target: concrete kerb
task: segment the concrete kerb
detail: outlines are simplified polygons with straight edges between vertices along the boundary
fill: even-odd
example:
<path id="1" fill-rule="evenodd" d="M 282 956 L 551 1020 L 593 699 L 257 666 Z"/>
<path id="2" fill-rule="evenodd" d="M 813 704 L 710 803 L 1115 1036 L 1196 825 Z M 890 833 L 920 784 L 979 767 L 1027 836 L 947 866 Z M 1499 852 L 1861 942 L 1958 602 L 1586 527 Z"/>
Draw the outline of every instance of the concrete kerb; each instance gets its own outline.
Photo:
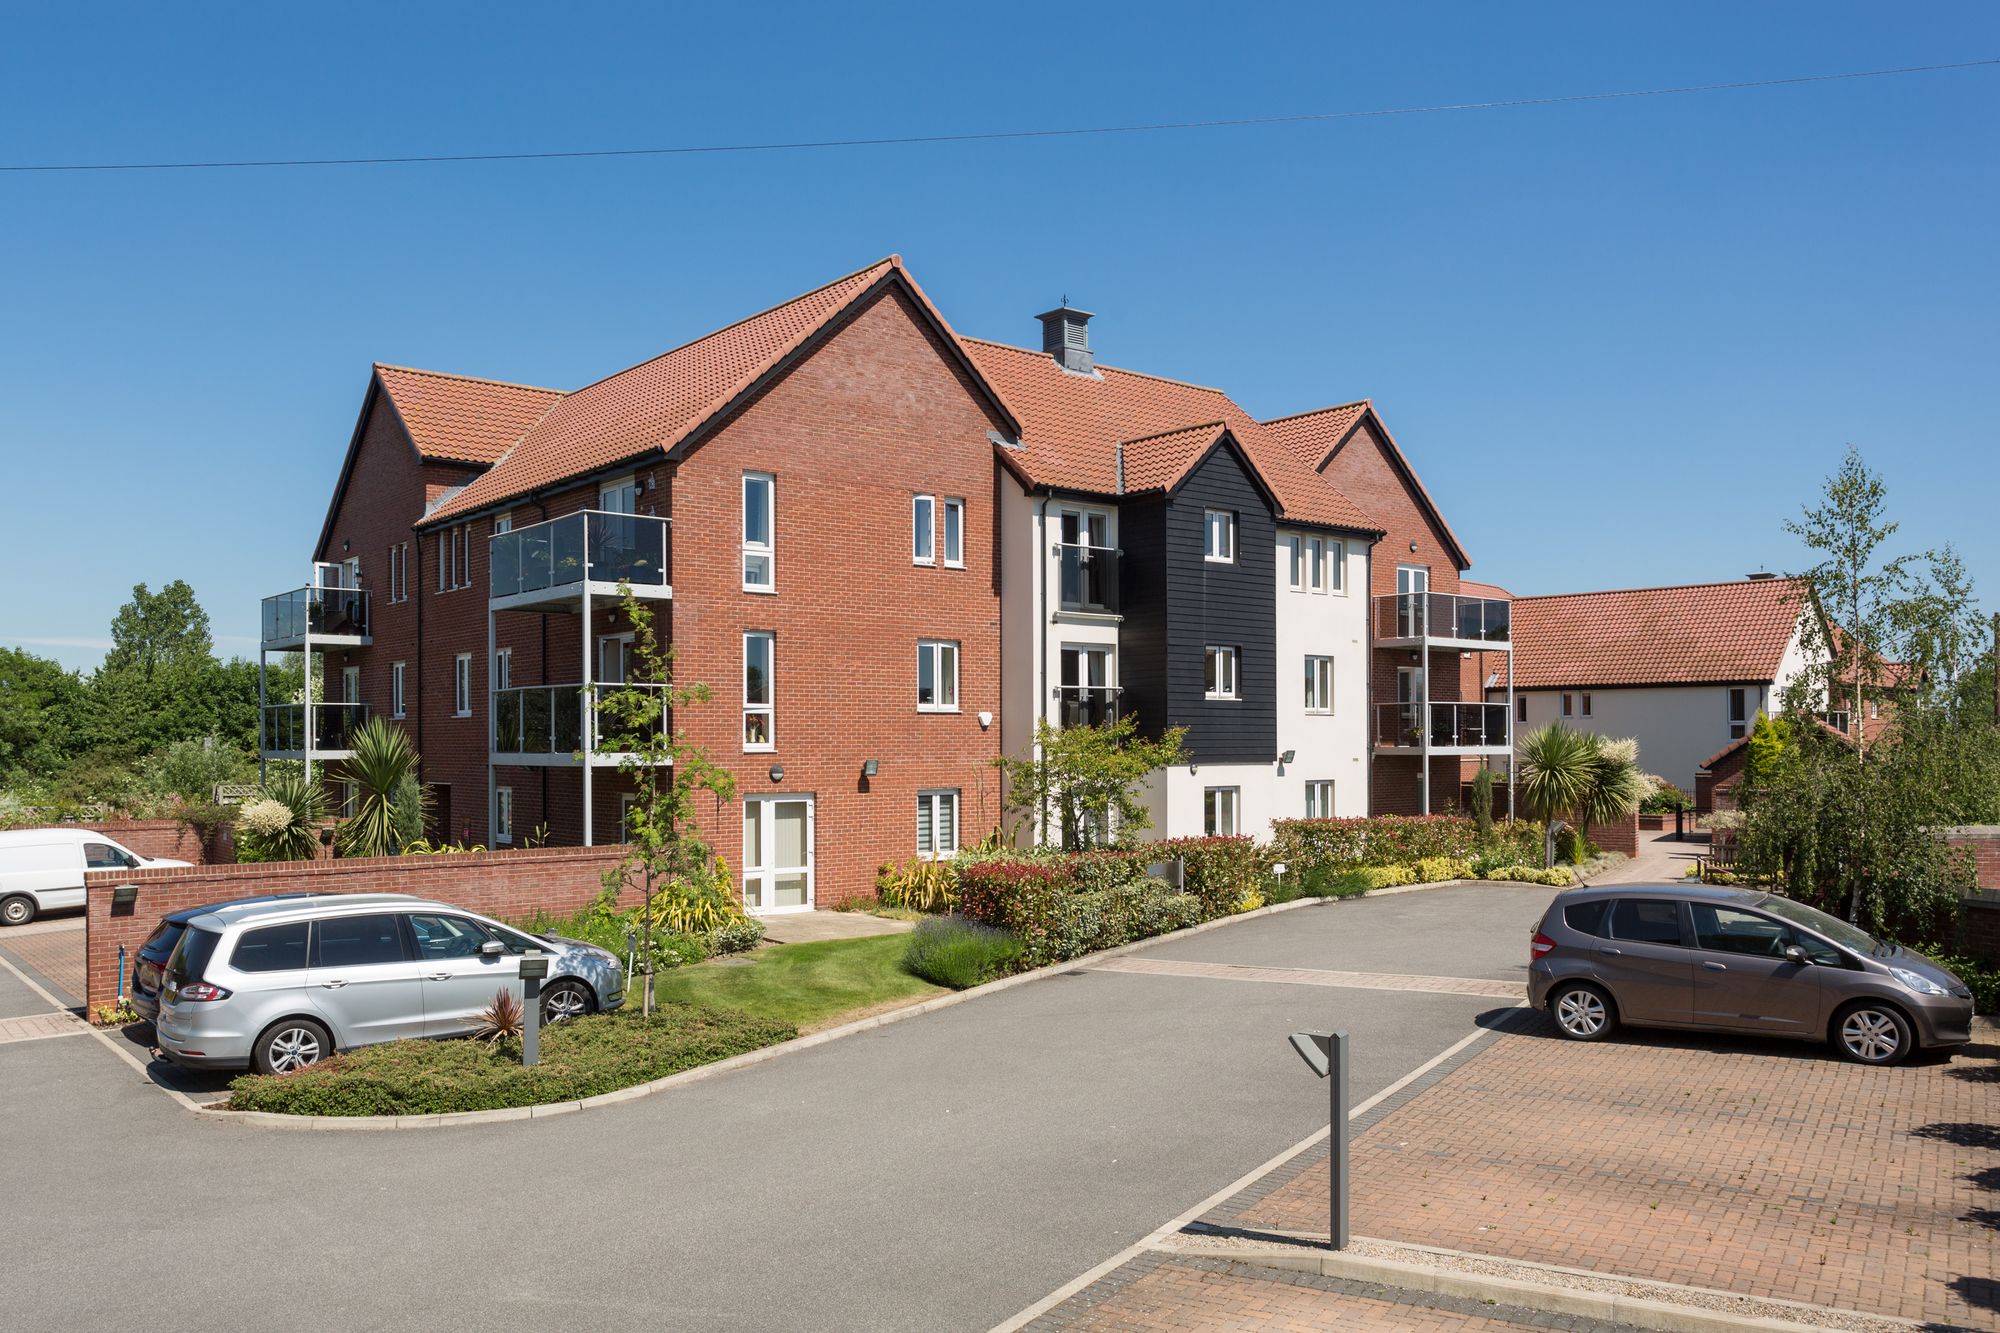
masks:
<path id="1" fill-rule="evenodd" d="M 955 992 L 629 1087 L 572 1102 L 426 1116 L 303 1116 L 274 1113 L 228 1111 L 219 1104 L 204 1106 L 166 1088 L 186 1108 L 202 1113 L 204 1119 L 264 1128 L 330 1130 L 430 1129 L 528 1119 L 613 1105 L 718 1076 L 830 1042 L 1070 972 L 1090 964 L 1225 926 L 1297 909 L 1338 905 L 1358 899 L 1303 898 L 1228 916 Z M 1371 890 L 1359 897 L 1374 897 L 1484 882 L 1455 880 Z M 136 1064 L 128 1053 L 118 1054 Z"/>
<path id="2" fill-rule="evenodd" d="M 1174 1255 L 1199 1255 L 1247 1265 L 1326 1276 L 1491 1303 L 1512 1308 L 1601 1321 L 1665 1333 L 1797 1333 L 1861 1325 L 1882 1330 L 1920 1330 L 1927 1325 L 1894 1317 L 1712 1290 L 1588 1271 L 1509 1263 L 1510 1267 L 1622 1283 L 1683 1300 L 1580 1288 L 1449 1268 L 1438 1264 L 1304 1248 L 1220 1248 L 1158 1244 L 1155 1249 Z M 1784 1312 L 1788 1317 L 1734 1312 L 1688 1301 L 1731 1301 Z M 1488 1257 L 1437 1250 L 1438 1255 L 1484 1260 Z M 1399 1245 L 1395 1248 L 1422 1252 L 1424 1248 Z"/>

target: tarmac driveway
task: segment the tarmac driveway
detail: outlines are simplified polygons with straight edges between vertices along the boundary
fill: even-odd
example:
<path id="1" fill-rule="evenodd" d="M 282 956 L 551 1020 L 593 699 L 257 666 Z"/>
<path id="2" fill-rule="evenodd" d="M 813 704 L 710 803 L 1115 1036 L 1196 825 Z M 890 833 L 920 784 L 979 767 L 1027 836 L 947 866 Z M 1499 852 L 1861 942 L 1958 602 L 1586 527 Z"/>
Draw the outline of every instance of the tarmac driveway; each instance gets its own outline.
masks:
<path id="1" fill-rule="evenodd" d="M 1463 978 L 1470 992 L 1221 972 L 1077 970 L 620 1106 L 542 1120 L 429 1131 L 313 1134 L 208 1122 L 180 1109 L 90 1038 L 0 1045 L 0 1122 L 9 1126 L 0 1249 L 7 1257 L 10 1317 L 38 1330 L 146 1325 L 167 1309 L 211 1329 L 452 1327 L 526 1319 L 722 1328 L 986 1329 L 1324 1125 L 1324 1089 L 1300 1068 L 1284 1037 L 1299 1028 L 1345 1027 L 1354 1035 L 1356 1099 L 1380 1090 L 1457 1042 L 1521 973 L 1528 929 L 1552 894 L 1546 887 L 1487 885 L 1307 907 L 1156 945 L 1135 957 L 1159 962 Z M 77 1260 L 110 1244 L 121 1257 L 76 1282 Z"/>

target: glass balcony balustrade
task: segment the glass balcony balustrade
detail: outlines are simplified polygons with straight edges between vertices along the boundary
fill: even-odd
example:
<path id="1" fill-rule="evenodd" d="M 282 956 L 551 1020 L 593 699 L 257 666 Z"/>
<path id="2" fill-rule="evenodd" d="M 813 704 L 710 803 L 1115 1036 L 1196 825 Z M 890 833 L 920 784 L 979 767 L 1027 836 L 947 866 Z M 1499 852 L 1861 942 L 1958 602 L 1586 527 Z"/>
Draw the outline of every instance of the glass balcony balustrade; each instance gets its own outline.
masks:
<path id="1" fill-rule="evenodd" d="M 612 584 L 624 581 L 641 590 L 667 585 L 670 520 L 654 516 L 592 511 L 575 513 L 492 536 L 490 547 L 490 597 L 497 599 L 567 587 L 581 583 Z"/>

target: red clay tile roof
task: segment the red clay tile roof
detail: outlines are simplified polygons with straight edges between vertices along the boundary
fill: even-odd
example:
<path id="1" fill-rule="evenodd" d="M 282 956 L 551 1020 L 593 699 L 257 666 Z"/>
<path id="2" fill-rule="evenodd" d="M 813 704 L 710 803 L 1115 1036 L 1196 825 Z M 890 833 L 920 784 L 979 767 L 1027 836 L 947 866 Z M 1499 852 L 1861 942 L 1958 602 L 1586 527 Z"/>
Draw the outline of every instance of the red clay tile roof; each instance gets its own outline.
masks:
<path id="1" fill-rule="evenodd" d="M 1300 463 L 1222 391 L 1102 365 L 1094 376 L 1067 372 L 1045 353 L 976 338 L 960 337 L 968 356 L 1021 422 L 1020 449 L 1003 449 L 1005 463 L 1032 485 L 1112 495 L 1118 494 L 1119 445 L 1125 445 L 1125 490 L 1171 488 L 1212 444 L 1225 426 L 1280 504 L 1282 518 L 1374 534 L 1381 527 L 1332 484 Z"/>
<path id="2" fill-rule="evenodd" d="M 898 273 L 951 338 L 950 331 L 902 268 L 900 257 L 893 255 L 807 293 L 571 393 L 535 422 L 492 468 L 430 514 L 426 522 L 441 522 L 527 492 L 681 443 L 882 280 Z"/>
<path id="3" fill-rule="evenodd" d="M 1458 591 L 1463 596 L 1504 600 L 1511 600 L 1513 596 L 1509 591 L 1497 585 L 1470 580 L 1460 579 Z"/>
<path id="4" fill-rule="evenodd" d="M 1262 424 L 1296 459 L 1319 474 L 1332 453 L 1346 439 L 1365 415 L 1372 418 L 1396 465 L 1408 479 L 1420 505 L 1440 529 L 1460 568 L 1469 568 L 1472 561 L 1406 457 L 1373 407 L 1371 400 L 1362 400 L 1268 420 Z"/>
<path id="5" fill-rule="evenodd" d="M 373 368 L 422 458 L 491 465 L 562 395 L 561 391 L 376 363 Z"/>
<path id="6" fill-rule="evenodd" d="M 1522 689 L 1772 681 L 1809 595 L 1802 580 L 1764 579 L 1513 599 L 1511 613 L 1515 688 Z"/>

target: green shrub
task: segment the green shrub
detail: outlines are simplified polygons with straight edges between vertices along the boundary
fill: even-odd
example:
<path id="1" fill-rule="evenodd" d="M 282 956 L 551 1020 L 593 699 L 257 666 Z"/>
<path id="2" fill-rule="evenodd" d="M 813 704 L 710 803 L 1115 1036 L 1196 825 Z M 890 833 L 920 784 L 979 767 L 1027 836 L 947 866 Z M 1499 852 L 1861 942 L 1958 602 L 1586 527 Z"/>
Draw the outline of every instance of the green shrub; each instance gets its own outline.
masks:
<path id="1" fill-rule="evenodd" d="M 1668 814 L 1693 808 L 1693 802 L 1687 793 L 1668 780 L 1655 775 L 1648 778 L 1652 786 L 1651 792 L 1640 801 L 1638 808 L 1641 813 L 1654 814 Z"/>
<path id="2" fill-rule="evenodd" d="M 900 865 L 883 865 L 878 870 L 876 884 L 878 900 L 892 907 L 924 912 L 949 912 L 955 909 L 957 892 L 957 871 L 953 861 L 917 857 Z"/>
<path id="3" fill-rule="evenodd" d="M 1184 869 L 1183 891 L 1199 900 L 1205 917 L 1219 917 L 1239 911 L 1244 901 L 1257 893 L 1263 874 L 1263 855 L 1249 837 L 1188 837 L 1160 841 L 1147 847 L 1153 860 L 1181 859 Z"/>
<path id="4" fill-rule="evenodd" d="M 1295 900 L 1302 896 L 1301 875 L 1288 868 L 1284 875 L 1270 874 L 1263 877 L 1259 890 L 1266 903 L 1276 904 Z"/>
<path id="5" fill-rule="evenodd" d="M 1031 968 L 1058 961 L 1063 936 L 1073 930 L 1067 905 L 1073 882 L 1065 866 L 1037 860 L 993 858 L 966 863 L 959 867 L 959 912 L 974 922 L 1014 933 L 1023 941 L 1022 967 Z"/>
<path id="6" fill-rule="evenodd" d="M 1566 826 L 1557 833 L 1555 843 L 1555 858 L 1558 864 L 1576 865 L 1582 863 L 1588 856 L 1588 845 L 1586 841 L 1574 826 Z"/>
<path id="7" fill-rule="evenodd" d="M 588 1016 L 542 1030 L 539 1065 L 523 1068 L 518 1041 L 410 1040 L 365 1047 L 283 1076 L 240 1076 L 231 1084 L 232 1109 L 329 1116 L 438 1114 L 573 1101 L 635 1085 L 796 1037 L 794 1026 L 742 1012 L 666 1004 L 648 1021 L 629 1011 Z"/>
<path id="8" fill-rule="evenodd" d="M 1433 883 L 1472 877 L 1472 866 L 1470 860 L 1464 858 L 1439 856 L 1422 858 L 1414 865 L 1415 883 Z"/>
<path id="9" fill-rule="evenodd" d="M 2000 1014 L 2000 965 L 1961 956 L 1940 955 L 1935 960 L 1959 977 L 1972 992 L 1976 1011 L 1981 1014 Z"/>
<path id="10" fill-rule="evenodd" d="M 765 925 L 760 921 L 746 916 L 723 924 L 708 933 L 708 939 L 715 955 L 725 955 L 748 951 L 755 948 L 762 940 L 765 933 Z"/>
<path id="11" fill-rule="evenodd" d="M 1558 887 L 1570 887 L 1576 882 L 1573 874 L 1567 867 L 1559 866 L 1547 869 L 1531 866 L 1504 866 L 1493 868 L 1481 874 L 1480 878 L 1500 882 L 1515 882 L 1540 884 Z"/>
<path id="12" fill-rule="evenodd" d="M 1323 867 L 1315 867 L 1298 876 L 1297 881 L 1301 896 L 1320 898 L 1345 898 L 1359 896 L 1367 892 L 1371 886 L 1368 872 L 1360 868 L 1338 871 Z"/>
<path id="13" fill-rule="evenodd" d="M 1012 970 L 1024 951 L 1022 941 L 1010 932 L 986 926 L 955 915 L 924 919 L 910 935 L 903 959 L 904 970 L 935 984 L 961 990 L 987 982 Z"/>

